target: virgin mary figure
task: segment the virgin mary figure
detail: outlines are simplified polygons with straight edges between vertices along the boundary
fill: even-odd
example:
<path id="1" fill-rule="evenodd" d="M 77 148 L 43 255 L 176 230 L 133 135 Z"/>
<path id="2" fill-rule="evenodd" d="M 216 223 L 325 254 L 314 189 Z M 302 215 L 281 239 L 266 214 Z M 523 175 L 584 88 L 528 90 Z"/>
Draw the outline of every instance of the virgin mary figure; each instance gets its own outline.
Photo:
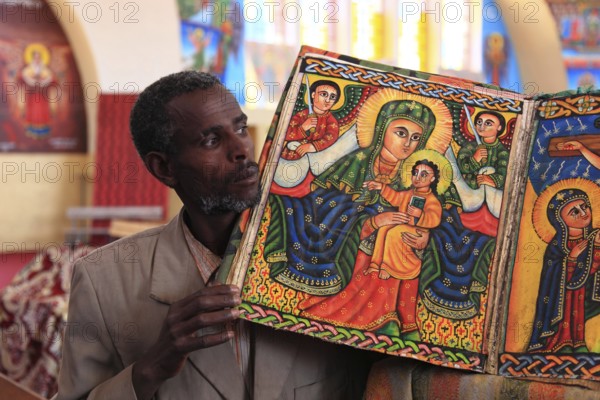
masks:
<path id="1" fill-rule="evenodd" d="M 585 322 L 600 313 L 600 277 L 597 273 L 600 266 L 600 230 L 594 227 L 593 211 L 590 198 L 598 198 L 600 190 L 593 182 L 580 178 L 564 180 L 548 187 L 538 198 L 534 207 L 533 217 L 534 227 L 539 236 L 548 243 L 544 256 L 532 333 L 527 352 L 589 352 L 585 340 Z"/>
<path id="2" fill-rule="evenodd" d="M 389 185 L 390 189 L 398 191 L 406 188 L 400 178 L 403 162 L 417 150 L 428 148 L 443 154 L 447 148 L 452 134 L 452 119 L 447 106 L 440 100 L 404 93 L 390 89 L 384 89 L 371 96 L 361 109 L 358 117 L 356 138 L 359 148 L 339 159 L 313 181 L 311 193 L 299 198 L 273 195 L 269 197 L 270 222 L 265 247 L 265 259 L 270 265 L 270 274 L 273 279 L 289 287 L 309 294 L 325 296 L 337 293 L 347 285 L 352 275 L 361 240 L 360 235 L 364 221 L 372 215 L 397 211 L 379 193 L 363 187 L 365 181 L 377 181 Z"/>

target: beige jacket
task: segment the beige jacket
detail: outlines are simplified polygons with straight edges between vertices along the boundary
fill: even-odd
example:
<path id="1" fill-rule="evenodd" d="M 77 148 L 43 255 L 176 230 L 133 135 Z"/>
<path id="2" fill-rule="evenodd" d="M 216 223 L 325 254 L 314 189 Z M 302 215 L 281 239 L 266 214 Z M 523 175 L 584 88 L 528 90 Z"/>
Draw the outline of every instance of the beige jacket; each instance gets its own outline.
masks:
<path id="1" fill-rule="evenodd" d="M 156 341 L 170 304 L 195 292 L 204 286 L 184 238 L 182 213 L 168 224 L 117 241 L 90 254 L 76 263 L 70 299 L 68 324 L 63 341 L 63 354 L 57 400 L 81 399 L 135 399 L 131 378 L 132 364 Z M 364 352 L 329 344 L 307 337 L 252 324 L 254 331 L 253 351 L 254 369 L 254 393 L 248 397 L 242 376 L 236 364 L 232 347 L 228 343 L 194 352 L 189 357 L 182 371 L 175 377 L 165 382 L 157 392 L 156 399 L 338 399 L 360 398 L 367 367 L 363 360 Z"/>

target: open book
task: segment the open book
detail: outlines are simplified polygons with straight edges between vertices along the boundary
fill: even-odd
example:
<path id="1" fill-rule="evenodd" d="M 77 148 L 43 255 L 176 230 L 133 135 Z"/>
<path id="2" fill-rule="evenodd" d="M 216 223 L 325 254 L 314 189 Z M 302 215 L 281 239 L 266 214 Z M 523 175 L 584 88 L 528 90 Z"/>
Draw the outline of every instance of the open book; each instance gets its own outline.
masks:
<path id="1" fill-rule="evenodd" d="M 533 98 L 471 81 L 399 69 L 303 46 L 277 110 L 260 159 L 263 193 L 259 206 L 245 215 L 231 242 L 220 279 L 242 286 L 243 319 L 354 347 L 423 360 L 438 365 L 503 375 L 600 380 L 600 95 L 568 93 Z"/>

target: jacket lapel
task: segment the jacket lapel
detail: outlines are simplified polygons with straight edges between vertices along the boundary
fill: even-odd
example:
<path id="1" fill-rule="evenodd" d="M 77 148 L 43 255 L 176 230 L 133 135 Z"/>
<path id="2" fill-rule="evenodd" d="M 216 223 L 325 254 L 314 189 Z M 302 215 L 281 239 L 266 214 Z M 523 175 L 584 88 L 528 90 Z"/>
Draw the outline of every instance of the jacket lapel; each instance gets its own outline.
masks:
<path id="1" fill-rule="evenodd" d="M 188 296 L 201 289 L 205 286 L 186 243 L 183 231 L 183 209 L 180 214 L 165 226 L 158 239 L 153 259 L 150 297 L 162 303 L 171 304 Z"/>
<path id="2" fill-rule="evenodd" d="M 150 294 L 151 298 L 159 302 L 170 305 L 192 294 L 205 287 L 185 239 L 183 229 L 183 208 L 177 217 L 167 224 L 161 233 L 158 239 L 153 259 Z M 245 388 L 242 376 L 237 364 L 232 347 L 228 342 L 220 345 L 196 351 L 189 355 L 188 360 L 193 368 L 214 386 L 216 390 L 223 394 L 225 398 L 243 398 Z M 227 375 L 222 375 L 225 370 Z"/>
<path id="3" fill-rule="evenodd" d="M 274 398 L 281 398 L 284 391 L 284 386 L 289 383 L 288 379 L 294 362 L 297 356 L 298 348 L 298 342 L 294 340 L 284 340 L 276 335 L 276 331 L 271 328 L 258 325 L 254 325 L 255 333 L 255 361 L 254 398 L 261 399 Z M 259 368 L 266 365 L 278 366 L 275 368 Z"/>
<path id="4" fill-rule="evenodd" d="M 233 352 L 233 348 L 229 342 L 219 345 L 193 352 L 189 355 L 188 360 L 193 367 L 208 381 L 209 381 L 222 396 L 227 399 L 241 399 L 246 398 L 245 393 L 246 391 L 244 381 Z"/>

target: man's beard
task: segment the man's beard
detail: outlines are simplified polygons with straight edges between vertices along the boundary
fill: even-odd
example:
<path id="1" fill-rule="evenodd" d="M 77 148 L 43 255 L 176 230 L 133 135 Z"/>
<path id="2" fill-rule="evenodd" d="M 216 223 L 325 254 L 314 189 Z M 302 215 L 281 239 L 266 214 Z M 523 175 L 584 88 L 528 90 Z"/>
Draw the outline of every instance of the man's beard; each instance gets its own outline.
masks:
<path id="1" fill-rule="evenodd" d="M 259 188 L 256 195 L 252 198 L 248 199 L 241 199 L 229 194 L 220 196 L 216 195 L 198 196 L 194 199 L 196 204 L 205 215 L 213 215 L 224 214 L 230 212 L 241 213 L 241 212 L 258 204 L 261 197 L 262 189 Z"/>

